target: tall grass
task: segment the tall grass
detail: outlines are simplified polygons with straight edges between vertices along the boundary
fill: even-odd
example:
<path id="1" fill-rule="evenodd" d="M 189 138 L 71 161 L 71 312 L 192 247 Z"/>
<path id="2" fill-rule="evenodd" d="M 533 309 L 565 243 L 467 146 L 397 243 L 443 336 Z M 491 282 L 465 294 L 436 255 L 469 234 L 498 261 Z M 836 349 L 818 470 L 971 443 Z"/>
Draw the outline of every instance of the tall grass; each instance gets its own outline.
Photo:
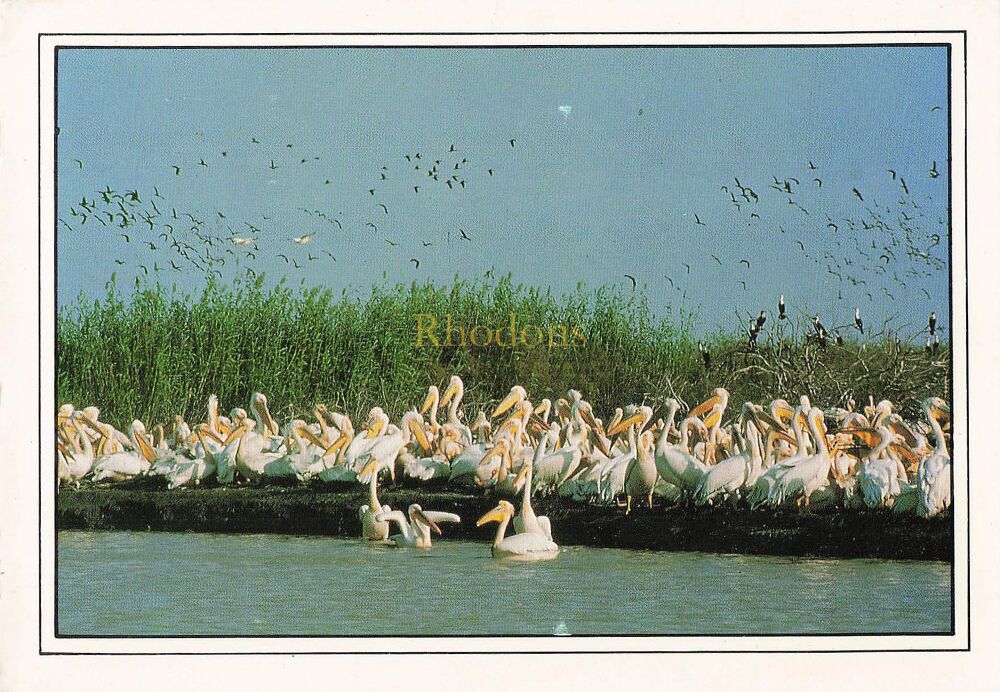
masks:
<path id="1" fill-rule="evenodd" d="M 705 368 L 686 314 L 670 320 L 655 316 L 644 294 L 604 288 L 558 295 L 502 279 L 495 281 L 456 281 L 448 287 L 415 284 L 378 288 L 366 300 L 318 289 L 295 291 L 282 284 L 266 291 L 260 283 L 236 287 L 210 283 L 196 296 L 154 287 L 138 287 L 127 303 L 112 282 L 103 298 L 62 307 L 57 316 L 57 402 L 100 406 L 103 418 L 120 427 L 137 417 L 151 425 L 181 413 L 190 420 L 202 420 L 209 393 L 218 394 L 222 407 L 246 406 L 251 392 L 263 391 L 278 419 L 305 415 L 317 401 L 356 416 L 379 404 L 394 418 L 420 402 L 429 384 L 443 384 L 452 373 L 461 375 L 466 385 L 465 404 L 475 410 L 499 399 L 516 383 L 525 387 L 533 399 L 562 396 L 571 387 L 578 388 L 603 413 L 630 402 L 660 405 L 669 396 L 691 404 L 721 385 L 728 388 L 734 403 L 809 396 L 822 407 L 888 397 L 912 415 L 924 396 L 948 396 L 951 373 L 947 344 L 935 355 L 885 329 L 878 335 L 823 349 L 803 338 L 805 328 L 778 322 L 766 325 L 756 350 L 748 349 L 744 336 L 719 333 L 705 340 L 712 355 L 711 368 Z M 443 340 L 443 322 L 450 314 L 454 325 L 500 327 L 509 324 L 511 314 L 522 325 L 578 327 L 586 342 L 575 346 L 497 346 L 447 345 Z M 417 343 L 418 313 L 439 319 L 439 346 Z"/>

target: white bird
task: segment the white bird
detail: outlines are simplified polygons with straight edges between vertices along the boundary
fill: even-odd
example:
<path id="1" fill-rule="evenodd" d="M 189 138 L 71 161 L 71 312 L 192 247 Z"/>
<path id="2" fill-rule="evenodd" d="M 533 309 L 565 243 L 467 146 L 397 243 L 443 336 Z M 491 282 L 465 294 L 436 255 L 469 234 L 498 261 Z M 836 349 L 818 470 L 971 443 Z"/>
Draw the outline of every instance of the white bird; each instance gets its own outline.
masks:
<path id="1" fill-rule="evenodd" d="M 696 504 L 703 505 L 720 496 L 732 495 L 745 486 L 755 482 L 761 471 L 762 461 L 759 432 L 754 422 L 748 420 L 746 424 L 746 449 L 743 453 L 729 458 L 709 468 L 695 489 L 694 498 Z"/>
<path id="2" fill-rule="evenodd" d="M 431 540 L 431 530 L 441 536 L 441 530 L 438 524 L 447 522 L 458 523 L 462 520 L 457 514 L 432 511 L 423 511 L 419 504 L 411 504 L 406 515 L 401 511 L 397 510 L 380 513 L 375 517 L 376 521 L 387 521 L 394 522 L 399 526 L 400 532 L 389 537 L 397 547 L 413 547 L 427 549 L 432 547 Z"/>
<path id="3" fill-rule="evenodd" d="M 145 438 L 145 427 L 141 421 L 134 419 L 129 430 L 129 438 L 134 451 L 122 451 L 103 456 L 94 462 L 93 471 L 93 481 L 98 482 L 103 480 L 122 481 L 146 473 L 149 469 L 155 457 L 155 453 L 149 442 Z"/>
<path id="4" fill-rule="evenodd" d="M 942 428 L 936 416 L 948 413 L 947 404 L 941 398 L 931 397 L 923 402 L 922 408 L 936 438 L 936 447 L 932 455 L 921 460 L 917 471 L 917 483 L 919 490 L 919 502 L 916 513 L 921 517 L 930 518 L 951 506 L 951 491 L 952 473 L 950 457 Z"/>
<path id="5" fill-rule="evenodd" d="M 491 547 L 491 552 L 494 559 L 505 559 L 521 561 L 537 561 L 553 559 L 559 555 L 559 547 L 542 533 L 523 533 L 508 537 L 505 537 L 507 527 L 515 513 L 514 505 L 505 500 L 501 500 L 497 506 L 482 516 L 477 522 L 477 527 L 495 521 L 499 523 L 495 538 Z"/>
<path id="6" fill-rule="evenodd" d="M 523 492 L 521 508 L 517 516 L 513 520 L 514 533 L 539 533 L 544 535 L 552 541 L 551 522 L 547 516 L 536 516 L 531 503 L 531 496 L 533 488 L 532 482 L 535 464 L 545 455 L 546 449 L 549 444 L 554 444 L 558 437 L 558 425 L 553 431 L 552 429 L 538 441 L 532 462 L 524 464 Z"/>
<path id="7" fill-rule="evenodd" d="M 304 245 L 312 242 L 315 234 L 304 234 L 304 235 L 297 237 L 292 238 L 293 242 L 300 245 Z"/>
<path id="8" fill-rule="evenodd" d="M 707 466 L 689 452 L 689 429 L 696 426 L 706 437 L 708 433 L 706 426 L 699 418 L 692 416 L 685 419 L 680 426 L 681 440 L 676 444 L 671 444 L 668 439 L 673 414 L 678 408 L 677 402 L 672 399 L 667 402 L 671 413 L 656 443 L 654 462 L 661 478 L 680 489 L 682 493 L 689 495 L 693 493 L 701 479 L 708 470 Z"/>

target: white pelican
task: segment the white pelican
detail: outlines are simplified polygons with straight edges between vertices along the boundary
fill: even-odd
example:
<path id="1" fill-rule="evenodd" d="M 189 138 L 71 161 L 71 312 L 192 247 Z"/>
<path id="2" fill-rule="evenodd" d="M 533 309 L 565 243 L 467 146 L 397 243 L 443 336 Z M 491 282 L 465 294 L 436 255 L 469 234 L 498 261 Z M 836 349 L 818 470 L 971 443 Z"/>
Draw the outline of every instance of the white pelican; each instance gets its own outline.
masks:
<path id="1" fill-rule="evenodd" d="M 769 495 L 769 500 L 773 506 L 777 506 L 797 495 L 796 506 L 808 508 L 811 494 L 825 484 L 829 478 L 832 461 L 831 452 L 827 445 L 823 424 L 823 413 L 821 409 L 813 407 L 806 418 L 816 451 L 812 456 L 799 459 L 792 465 L 777 480 Z"/>
<path id="2" fill-rule="evenodd" d="M 720 454 L 726 454 L 721 448 L 725 442 L 721 427 L 722 417 L 728 405 L 729 394 L 726 389 L 720 387 L 713 390 L 713 395 L 696 407 L 689 413 L 689 417 L 704 417 L 704 422 L 708 432 L 708 438 L 704 444 L 695 448 L 695 456 L 701 455 L 706 465 L 712 465 L 721 460 Z"/>
<path id="3" fill-rule="evenodd" d="M 879 442 L 861 462 L 857 475 L 857 479 L 864 503 L 870 508 L 891 507 L 901 491 L 899 480 L 898 462 L 887 454 L 888 447 L 895 441 L 896 435 L 884 424 L 878 430 Z M 905 480 L 905 470 L 903 474 Z"/>
<path id="4" fill-rule="evenodd" d="M 653 412 L 649 406 L 641 406 L 638 412 L 628 418 L 622 420 L 615 426 L 608 430 L 608 434 L 613 436 L 626 428 L 630 428 L 630 443 L 634 446 L 635 454 L 627 463 L 623 483 L 623 489 L 626 495 L 626 515 L 631 512 L 632 497 L 647 497 L 648 507 L 652 508 L 652 501 L 653 489 L 659 476 L 653 456 L 649 451 L 647 445 L 640 440 L 637 444 L 631 439 L 635 437 L 636 432 L 640 433 L 652 418 Z"/>
<path id="5" fill-rule="evenodd" d="M 587 437 L 588 428 L 582 416 L 579 402 L 571 409 L 571 420 L 567 422 L 565 429 L 566 441 L 562 448 L 547 454 L 534 464 L 533 473 L 536 487 L 558 488 L 572 476 L 579 467 L 583 457 L 584 451 L 582 446 Z"/>
<path id="6" fill-rule="evenodd" d="M 343 457 L 343 463 L 356 473 L 367 461 L 366 454 L 372 446 L 376 444 L 379 438 L 388 432 L 389 424 L 389 418 L 382 408 L 376 406 L 371 409 L 366 423 L 363 427 L 364 433 L 354 436 L 346 448 Z"/>
<path id="7" fill-rule="evenodd" d="M 382 541 L 389 538 L 389 522 L 386 515 L 392 511 L 390 505 L 381 505 L 377 496 L 377 482 L 379 473 L 384 469 L 388 468 L 388 457 L 376 457 L 372 456 L 362 469 L 358 477 L 362 482 L 367 482 L 369 487 L 369 496 L 368 503 L 359 507 L 358 516 L 361 524 L 362 536 L 365 540 Z"/>
<path id="8" fill-rule="evenodd" d="M 95 461 L 95 452 L 90 438 L 81 426 L 81 421 L 88 421 L 81 411 L 75 411 L 70 414 L 68 425 L 78 434 L 71 438 L 71 445 L 63 453 L 63 466 L 60 470 L 59 480 L 64 481 L 71 481 L 77 483 L 90 473 Z"/>
<path id="9" fill-rule="evenodd" d="M 505 500 L 501 500 L 497 506 L 482 516 L 477 522 L 477 527 L 496 520 L 499 524 L 491 549 L 492 556 L 496 559 L 507 559 L 521 561 L 536 561 L 552 559 L 558 556 L 559 547 L 542 533 L 523 533 L 505 537 L 507 527 L 515 513 L 514 505 Z"/>
<path id="10" fill-rule="evenodd" d="M 217 468 L 216 455 L 224 457 L 226 453 L 225 445 L 218 453 L 211 452 L 210 443 L 205 439 L 207 435 L 214 435 L 207 425 L 199 425 L 195 429 L 203 451 L 203 456 L 181 461 L 181 457 L 176 458 L 172 466 L 164 471 L 162 475 L 167 479 L 169 489 L 190 485 L 198 485 L 204 480 L 215 474 Z M 228 448 L 234 458 L 238 444 L 238 439 L 246 429 L 242 426 L 238 428 L 240 434 L 233 438 L 232 445 Z"/>
<path id="11" fill-rule="evenodd" d="M 379 513 L 375 519 L 379 521 L 388 521 L 397 523 L 401 532 L 390 537 L 397 547 L 413 547 L 425 549 L 431 548 L 431 530 L 441 536 L 441 529 L 437 524 L 447 522 L 458 523 L 462 520 L 457 514 L 432 511 L 423 511 L 419 504 L 411 504 L 406 515 L 400 510 Z"/>
<path id="12" fill-rule="evenodd" d="M 464 383 L 459 375 L 454 375 L 449 379 L 449 384 L 441 398 L 440 405 L 443 406 L 448 405 L 448 411 L 446 425 L 458 430 L 461 434 L 463 443 L 467 446 L 473 444 L 473 436 L 470 428 L 461 422 L 458 413 L 464 394 Z"/>
<path id="13" fill-rule="evenodd" d="M 680 426 L 680 441 L 676 444 L 671 444 L 668 440 L 671 418 L 668 418 L 656 444 L 654 462 L 661 478 L 680 489 L 685 494 L 693 493 L 699 482 L 708 469 L 705 464 L 689 452 L 689 428 L 695 427 L 701 430 L 703 434 L 707 435 L 706 425 L 699 418 L 692 416 L 685 419 Z M 671 411 L 676 411 L 677 402 L 672 399 L 667 402 Z"/>
<path id="14" fill-rule="evenodd" d="M 935 435 L 936 445 L 933 455 L 920 460 L 917 473 L 917 483 L 919 490 L 919 502 L 917 508 L 917 514 L 922 517 L 930 518 L 951 506 L 951 489 L 952 477 L 951 462 L 943 430 L 937 418 L 938 415 L 947 415 L 948 407 L 945 401 L 934 396 L 925 400 L 922 405 L 923 411 Z"/>
<path id="15" fill-rule="evenodd" d="M 749 419 L 746 423 L 746 451 L 716 464 L 709 468 L 696 487 L 694 495 L 695 503 L 699 505 L 706 504 L 718 496 L 732 495 L 745 486 L 754 483 L 761 472 L 762 462 L 759 433 L 755 423 Z"/>
<path id="16" fill-rule="evenodd" d="M 551 523 L 548 517 L 536 515 L 531 504 L 533 469 L 540 459 L 544 457 L 547 445 L 554 444 L 558 437 L 558 427 L 556 426 L 540 439 L 537 444 L 532 462 L 523 465 L 523 492 L 521 508 L 518 514 L 513 520 L 514 533 L 541 533 L 552 541 Z"/>
<path id="17" fill-rule="evenodd" d="M 98 482 L 104 480 L 122 481 L 147 472 L 155 458 L 155 452 L 145 438 L 145 427 L 141 421 L 134 419 L 129 430 L 129 437 L 132 445 L 136 452 L 117 452 L 102 457 L 96 460 L 93 467 L 93 481 Z"/>

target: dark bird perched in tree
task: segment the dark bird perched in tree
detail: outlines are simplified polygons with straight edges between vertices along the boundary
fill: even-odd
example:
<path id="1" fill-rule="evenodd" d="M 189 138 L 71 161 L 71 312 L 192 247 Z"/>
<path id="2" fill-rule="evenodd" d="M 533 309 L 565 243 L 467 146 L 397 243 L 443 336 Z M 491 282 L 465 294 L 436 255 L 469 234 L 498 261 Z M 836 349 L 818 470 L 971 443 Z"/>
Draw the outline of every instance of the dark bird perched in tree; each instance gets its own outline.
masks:
<path id="1" fill-rule="evenodd" d="M 940 339 L 939 335 L 935 335 L 934 342 L 932 348 L 932 352 L 936 354 L 938 352 L 940 345 Z"/>
<path id="2" fill-rule="evenodd" d="M 629 279 L 631 281 L 632 285 L 632 290 L 635 290 L 637 286 L 637 282 L 635 278 L 632 276 L 628 274 L 624 274 L 625 278 Z"/>
<path id="3" fill-rule="evenodd" d="M 699 342 L 698 346 L 702 357 L 704 366 L 706 370 L 709 370 L 711 366 L 711 355 L 709 351 L 705 346 L 703 342 Z"/>
<path id="4" fill-rule="evenodd" d="M 828 332 L 822 324 L 818 315 L 815 315 L 813 319 L 813 324 L 816 338 L 821 346 L 825 348 Z"/>
<path id="5" fill-rule="evenodd" d="M 782 293 L 779 298 L 778 307 L 779 314 L 778 317 L 779 320 L 784 320 L 787 318 L 784 298 Z"/>
<path id="6" fill-rule="evenodd" d="M 931 354 L 932 350 L 932 340 L 930 336 L 928 336 L 925 345 L 925 353 Z"/>
<path id="7" fill-rule="evenodd" d="M 756 348 L 757 344 L 757 337 L 759 333 L 759 329 L 757 326 L 755 321 L 751 318 L 748 330 L 748 348 L 752 350 Z"/>
<path id="8" fill-rule="evenodd" d="M 859 307 L 855 307 L 855 326 L 863 336 L 864 333 L 863 322 L 860 315 L 860 311 Z"/>
<path id="9" fill-rule="evenodd" d="M 929 333 L 931 336 L 935 336 L 936 325 L 937 321 L 936 312 L 931 312 L 928 321 Z"/>
<path id="10" fill-rule="evenodd" d="M 756 323 L 756 330 L 758 331 L 762 328 L 766 321 L 767 317 L 765 311 L 761 310 L 757 318 Z"/>
<path id="11" fill-rule="evenodd" d="M 843 346 L 844 342 L 843 338 L 839 332 L 837 332 L 835 336 L 835 342 L 837 346 Z"/>

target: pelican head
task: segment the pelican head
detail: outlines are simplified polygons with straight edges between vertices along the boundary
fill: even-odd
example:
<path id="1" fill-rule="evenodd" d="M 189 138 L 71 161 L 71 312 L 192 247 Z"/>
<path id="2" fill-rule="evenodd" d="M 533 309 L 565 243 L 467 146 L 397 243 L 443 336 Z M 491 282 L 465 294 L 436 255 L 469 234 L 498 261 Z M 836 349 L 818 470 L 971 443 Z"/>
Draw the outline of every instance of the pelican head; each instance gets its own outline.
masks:
<path id="1" fill-rule="evenodd" d="M 436 404 L 440 401 L 439 391 L 436 385 L 431 385 L 428 389 L 427 395 L 424 402 L 421 407 L 420 413 L 425 414 Z"/>
<path id="2" fill-rule="evenodd" d="M 491 414 L 490 418 L 495 418 L 501 415 L 515 405 L 527 399 L 527 395 L 525 389 L 519 385 L 515 385 L 511 389 L 509 393 L 497 406 Z"/>
<path id="3" fill-rule="evenodd" d="M 511 518 L 515 514 L 514 506 L 509 502 L 501 499 L 497 506 L 485 514 L 477 520 L 476 526 L 479 527 L 491 522 L 502 522 Z"/>
<path id="4" fill-rule="evenodd" d="M 461 378 L 457 375 L 452 375 L 449 381 L 448 387 L 446 389 L 440 402 L 440 405 L 445 406 L 454 398 L 456 397 L 460 399 L 464 393 L 464 384 Z"/>
<path id="5" fill-rule="evenodd" d="M 426 516 L 419 504 L 411 504 L 408 509 L 408 515 L 411 521 L 423 523 L 440 536 L 442 532 L 438 525 L 432 520 Z"/>

